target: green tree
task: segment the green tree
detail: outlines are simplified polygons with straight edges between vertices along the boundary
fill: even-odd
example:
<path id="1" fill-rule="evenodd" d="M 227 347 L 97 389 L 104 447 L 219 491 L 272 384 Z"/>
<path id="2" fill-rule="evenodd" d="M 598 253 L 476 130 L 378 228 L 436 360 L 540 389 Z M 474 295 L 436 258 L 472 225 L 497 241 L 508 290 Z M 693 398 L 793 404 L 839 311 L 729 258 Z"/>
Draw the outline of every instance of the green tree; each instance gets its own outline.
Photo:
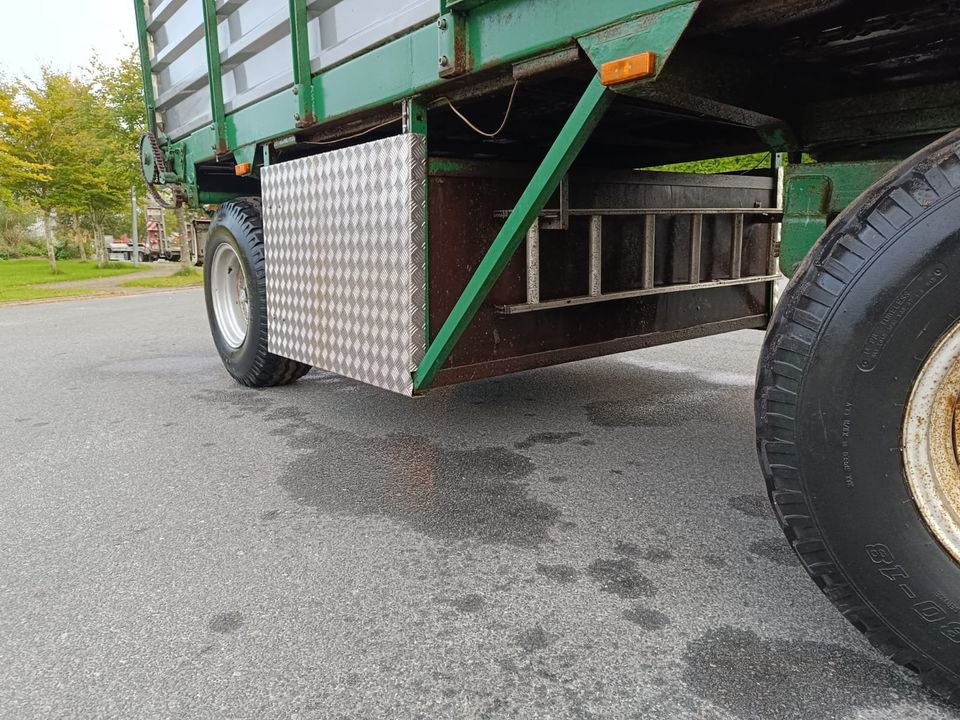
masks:
<path id="1" fill-rule="evenodd" d="M 128 214 L 130 188 L 135 188 L 138 198 L 146 197 L 146 188 L 139 170 L 138 140 L 145 127 L 142 81 L 138 52 L 135 47 L 129 45 L 127 54 L 117 65 L 106 65 L 95 60 L 91 62 L 88 72 L 93 92 L 102 113 L 97 125 L 102 154 L 97 165 L 97 170 L 106 190 L 90 198 L 90 217 L 96 239 L 100 263 L 106 262 L 106 249 L 102 234 L 106 225 L 124 225 L 119 219 Z M 138 216 L 138 224 L 144 219 Z"/>
<path id="2" fill-rule="evenodd" d="M 17 123 L 8 123 L 8 144 L 17 151 L 17 157 L 26 162 L 25 168 L 43 168 L 45 173 L 21 172 L 9 182 L 10 194 L 41 211 L 51 270 L 56 271 L 54 221 L 59 221 L 65 237 L 68 225 L 75 240 L 82 243 L 79 229 L 86 226 L 93 233 L 99 264 L 105 265 L 107 257 L 103 231 L 106 226 L 122 226 L 122 217 L 129 217 L 129 190 L 137 186 L 139 196 L 145 195 L 138 169 L 136 141 L 142 126 L 142 96 L 136 59 L 132 54 L 114 67 L 93 61 L 82 78 L 44 68 L 38 82 L 20 81 L 12 94 Z"/>
<path id="3" fill-rule="evenodd" d="M 22 155 L 15 139 L 26 131 L 29 118 L 24 115 L 22 106 L 17 102 L 17 89 L 15 84 L 5 82 L 0 79 L 0 202 L 14 212 L 23 211 L 15 199 L 15 189 L 28 182 L 45 182 L 49 180 L 47 173 L 49 166 L 39 163 L 31 162 Z"/>
<path id="4" fill-rule="evenodd" d="M 91 182 L 86 162 L 89 152 L 84 109 L 88 104 L 89 87 L 69 75 L 44 68 L 39 81 L 34 83 L 23 81 L 18 84 L 18 96 L 21 100 L 21 123 L 12 129 L 11 140 L 19 155 L 35 166 L 48 168 L 46 176 L 22 176 L 13 186 L 21 201 L 29 203 L 41 210 L 51 272 L 56 272 L 54 221 L 57 216 L 65 217 L 84 208 L 84 194 Z"/>

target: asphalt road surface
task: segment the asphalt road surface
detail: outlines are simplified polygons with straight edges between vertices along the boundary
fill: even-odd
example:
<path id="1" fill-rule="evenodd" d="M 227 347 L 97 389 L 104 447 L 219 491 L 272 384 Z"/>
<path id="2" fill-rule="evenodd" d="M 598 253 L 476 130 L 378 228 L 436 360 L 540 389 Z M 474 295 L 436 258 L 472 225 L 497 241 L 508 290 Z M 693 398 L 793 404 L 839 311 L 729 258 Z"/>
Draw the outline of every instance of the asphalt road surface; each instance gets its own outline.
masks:
<path id="1" fill-rule="evenodd" d="M 924 719 L 960 717 L 874 651 L 823 598 L 789 551 L 765 501 L 753 446 L 752 385 L 761 333 L 750 331 L 436 391 L 422 400 L 405 399 L 316 370 L 295 386 L 264 391 L 241 389 L 222 370 L 208 335 L 201 294 L 195 291 L 1 308 L 0 324 L 0 718 L 642 718 Z"/>

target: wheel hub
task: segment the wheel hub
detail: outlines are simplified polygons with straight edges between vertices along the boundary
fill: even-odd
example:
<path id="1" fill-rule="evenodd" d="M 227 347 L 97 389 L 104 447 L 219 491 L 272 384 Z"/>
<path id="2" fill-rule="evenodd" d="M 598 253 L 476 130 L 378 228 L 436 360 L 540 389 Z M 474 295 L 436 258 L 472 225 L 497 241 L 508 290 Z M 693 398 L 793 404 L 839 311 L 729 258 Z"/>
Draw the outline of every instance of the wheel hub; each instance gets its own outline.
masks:
<path id="1" fill-rule="evenodd" d="M 246 339 L 249 322 L 249 298 L 246 275 L 239 257 L 232 245 L 225 243 L 218 245 L 211 262 L 210 276 L 211 280 L 211 295 L 215 317 L 223 339 L 231 349 L 239 348 Z"/>
<path id="2" fill-rule="evenodd" d="M 917 506 L 931 532 L 956 561 L 960 563 L 960 322 L 935 347 L 917 376 L 906 411 L 902 437 L 902 449 L 907 480 Z"/>

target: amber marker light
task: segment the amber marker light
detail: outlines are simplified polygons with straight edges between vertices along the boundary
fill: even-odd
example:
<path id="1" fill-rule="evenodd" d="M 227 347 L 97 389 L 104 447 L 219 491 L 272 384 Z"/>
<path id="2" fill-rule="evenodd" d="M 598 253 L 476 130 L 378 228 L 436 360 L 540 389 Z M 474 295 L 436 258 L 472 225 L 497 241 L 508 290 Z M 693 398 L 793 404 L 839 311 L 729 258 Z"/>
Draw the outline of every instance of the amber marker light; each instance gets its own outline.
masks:
<path id="1" fill-rule="evenodd" d="M 238 176 L 244 176 L 250 174 L 252 170 L 252 164 L 248 162 L 244 162 L 236 165 L 235 168 L 235 174 Z"/>
<path id="2" fill-rule="evenodd" d="M 602 64 L 600 70 L 601 83 L 606 86 L 618 84 L 652 76 L 656 70 L 656 54 L 648 51 L 615 60 Z"/>

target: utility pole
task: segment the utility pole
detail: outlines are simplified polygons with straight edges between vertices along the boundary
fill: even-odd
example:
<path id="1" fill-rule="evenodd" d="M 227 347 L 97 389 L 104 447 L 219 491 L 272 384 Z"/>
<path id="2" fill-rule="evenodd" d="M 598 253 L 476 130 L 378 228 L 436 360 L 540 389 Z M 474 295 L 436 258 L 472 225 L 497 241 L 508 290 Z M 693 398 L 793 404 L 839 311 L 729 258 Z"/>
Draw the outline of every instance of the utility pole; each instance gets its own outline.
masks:
<path id="1" fill-rule="evenodd" d="M 133 264 L 135 267 L 139 265 L 138 216 L 136 189 L 132 186 L 131 191 L 132 230 L 131 233 L 132 251 L 131 255 Z"/>

